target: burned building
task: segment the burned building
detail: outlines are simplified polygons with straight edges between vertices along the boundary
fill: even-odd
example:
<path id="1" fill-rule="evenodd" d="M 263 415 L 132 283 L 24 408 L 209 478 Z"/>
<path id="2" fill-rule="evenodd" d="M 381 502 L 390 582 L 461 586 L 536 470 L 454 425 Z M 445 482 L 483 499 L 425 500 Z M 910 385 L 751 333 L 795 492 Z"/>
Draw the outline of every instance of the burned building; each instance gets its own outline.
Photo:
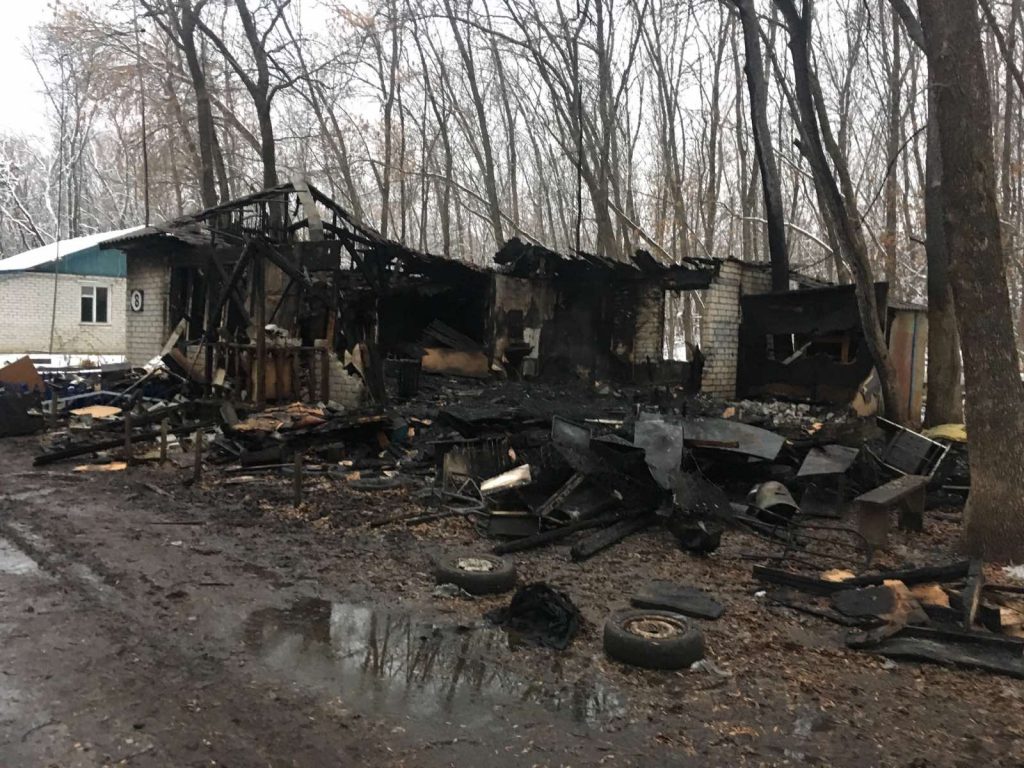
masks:
<path id="1" fill-rule="evenodd" d="M 127 320 L 128 358 L 135 365 L 169 353 L 195 380 L 208 385 L 229 385 L 255 402 L 305 396 L 352 403 L 367 390 L 375 399 L 383 396 L 380 368 L 387 358 L 420 359 L 425 370 L 483 377 L 500 370 L 510 375 L 539 376 L 568 371 L 594 378 L 651 380 L 665 375 L 663 345 L 666 291 L 707 290 L 716 278 L 718 263 L 709 261 L 667 266 L 641 250 L 627 263 L 583 253 L 569 256 L 513 239 L 497 253 L 492 267 L 483 267 L 414 250 L 387 239 L 354 218 L 315 187 L 298 181 L 224 204 L 161 227 L 149 227 L 107 244 L 128 253 L 128 285 L 144 299 Z M 678 381 L 683 373 L 676 365 L 670 372 Z"/>
<path id="2" fill-rule="evenodd" d="M 305 180 L 296 180 L 157 227 L 146 228 L 104 244 L 126 252 L 128 290 L 140 298 L 127 317 L 127 358 L 137 366 L 160 354 L 201 385 L 228 388 L 250 403 L 289 399 L 333 400 L 348 405 L 385 399 L 383 372 L 386 360 L 418 360 L 424 371 L 484 378 L 496 373 L 513 377 L 570 375 L 600 381 L 682 384 L 721 397 L 776 395 L 846 402 L 872 369 L 855 338 L 858 326 L 851 287 L 771 294 L 768 266 L 731 259 L 687 259 L 683 264 L 665 264 L 641 249 L 626 262 L 583 252 L 567 254 L 512 238 L 486 267 L 418 251 L 381 236 Z M 702 307 L 698 363 L 665 359 L 666 295 L 683 291 L 698 291 Z M 793 360 L 773 359 L 757 340 L 788 333 Z M 823 337 L 845 329 L 852 335 L 833 371 L 822 357 L 832 351 Z M 832 314 L 815 311 L 814 306 L 834 304 Z M 844 386 L 831 386 L 829 377 L 838 375 Z M 818 322 L 835 315 L 837 323 Z"/>

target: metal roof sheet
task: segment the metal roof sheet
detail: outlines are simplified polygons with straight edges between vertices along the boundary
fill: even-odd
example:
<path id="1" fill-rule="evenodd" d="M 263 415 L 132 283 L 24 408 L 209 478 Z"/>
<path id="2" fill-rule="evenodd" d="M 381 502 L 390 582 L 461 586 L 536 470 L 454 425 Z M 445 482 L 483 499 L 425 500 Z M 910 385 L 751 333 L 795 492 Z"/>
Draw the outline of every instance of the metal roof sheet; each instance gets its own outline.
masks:
<path id="1" fill-rule="evenodd" d="M 21 271 L 29 270 L 53 263 L 59 259 L 63 261 L 68 257 L 86 250 L 98 247 L 101 242 L 130 234 L 144 228 L 137 226 L 116 231 L 95 233 L 75 238 L 67 239 L 38 247 L 4 259 L 0 259 L 0 272 Z"/>

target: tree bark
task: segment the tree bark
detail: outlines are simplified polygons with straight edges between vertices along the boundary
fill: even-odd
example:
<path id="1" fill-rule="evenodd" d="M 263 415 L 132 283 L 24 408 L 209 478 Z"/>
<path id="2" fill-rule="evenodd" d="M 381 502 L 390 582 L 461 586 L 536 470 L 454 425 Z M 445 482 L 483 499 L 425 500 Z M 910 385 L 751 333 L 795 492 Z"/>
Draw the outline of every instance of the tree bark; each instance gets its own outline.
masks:
<path id="1" fill-rule="evenodd" d="M 919 5 L 936 106 L 942 161 L 944 221 L 954 299 L 962 335 L 966 393 L 966 417 L 970 438 L 971 491 L 965 511 L 964 545 L 970 554 L 988 559 L 1019 561 L 1024 557 L 1024 495 L 1019 488 L 1024 477 L 1024 390 L 1013 332 L 1013 323 L 997 203 L 989 87 L 976 4 L 943 0 L 920 0 Z"/>
<path id="2" fill-rule="evenodd" d="M 810 166 L 835 229 L 835 233 L 852 273 L 864 337 L 879 377 L 887 416 L 896 422 L 908 423 L 908 413 L 898 389 L 895 370 L 889 355 L 884 330 L 885 307 L 878 307 L 873 276 L 854 188 L 845 159 L 832 134 L 817 81 L 811 69 L 810 48 L 813 13 L 813 0 L 804 0 L 802 13 L 796 10 L 795 0 L 775 0 L 787 24 L 789 36 L 788 44 L 792 55 L 797 109 L 802 140 L 799 145 Z M 829 156 L 835 168 L 835 176 L 829 166 Z"/>
<path id="3" fill-rule="evenodd" d="M 759 28 L 753 0 L 735 0 L 742 25 L 746 63 L 744 70 L 746 75 L 751 109 L 751 122 L 755 143 L 755 150 L 761 178 L 767 225 L 768 245 L 772 268 L 772 286 L 775 291 L 787 290 L 789 286 L 789 265 L 780 177 L 768 123 L 768 91 L 760 43 Z"/>
<path id="4" fill-rule="evenodd" d="M 949 277 L 949 256 L 945 237 L 942 189 L 942 161 L 933 88 L 933 74 L 930 70 L 926 146 L 924 204 L 925 208 L 928 314 L 928 362 L 925 425 L 930 426 L 963 422 L 963 396 L 961 382 L 962 371 L 959 339 L 953 295 Z M 920 23 L 905 0 L 891 0 L 892 7 L 903 23 L 908 36 L 917 47 L 925 51 L 924 35 Z"/>
<path id="5" fill-rule="evenodd" d="M 195 5 L 189 0 L 179 0 L 177 12 L 171 16 L 176 27 L 185 57 L 196 98 L 196 117 L 198 128 L 200 161 L 200 192 L 204 207 L 209 208 L 214 206 L 218 203 L 214 170 L 214 155 L 213 151 L 215 132 L 210 96 L 206 81 L 205 71 L 200 60 L 195 40 L 196 18 L 206 0 Z"/>
<path id="6" fill-rule="evenodd" d="M 925 424 L 929 426 L 963 422 L 960 345 L 953 296 L 949 276 L 949 260 L 944 229 L 942 178 L 942 163 L 934 99 L 930 95 L 926 145 L 926 185 L 924 194 L 926 243 L 928 312 L 928 350 L 927 392 Z"/>

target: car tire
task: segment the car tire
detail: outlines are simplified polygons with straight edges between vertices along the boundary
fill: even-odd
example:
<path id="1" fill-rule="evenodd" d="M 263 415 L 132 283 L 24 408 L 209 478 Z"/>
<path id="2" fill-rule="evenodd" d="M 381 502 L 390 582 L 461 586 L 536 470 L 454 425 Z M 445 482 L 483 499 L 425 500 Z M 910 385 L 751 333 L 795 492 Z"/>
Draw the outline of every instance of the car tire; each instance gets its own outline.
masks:
<path id="1" fill-rule="evenodd" d="M 615 660 L 629 665 L 652 669 L 674 670 L 686 668 L 703 658 L 705 650 L 703 634 L 697 626 L 684 616 L 666 611 L 638 609 L 629 609 L 613 612 L 605 622 L 603 640 L 606 655 Z"/>
<path id="2" fill-rule="evenodd" d="M 513 563 L 505 558 L 487 554 L 466 553 L 462 554 L 438 556 L 434 562 L 434 571 L 437 584 L 451 583 L 474 595 L 495 594 L 506 592 L 514 588 L 516 581 L 516 571 Z"/>

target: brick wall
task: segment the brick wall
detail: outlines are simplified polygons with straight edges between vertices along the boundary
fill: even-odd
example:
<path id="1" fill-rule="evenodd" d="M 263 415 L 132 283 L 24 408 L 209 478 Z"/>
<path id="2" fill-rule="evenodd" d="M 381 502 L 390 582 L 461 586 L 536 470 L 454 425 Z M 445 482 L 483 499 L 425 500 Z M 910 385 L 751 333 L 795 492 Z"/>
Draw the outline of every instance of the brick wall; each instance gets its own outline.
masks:
<path id="1" fill-rule="evenodd" d="M 661 286 L 655 283 L 647 284 L 637 284 L 635 296 L 636 303 L 635 326 L 633 350 L 633 358 L 635 365 L 643 364 L 648 358 L 653 362 L 660 362 L 663 358 L 665 323 L 665 294 Z"/>
<path id="2" fill-rule="evenodd" d="M 127 260 L 127 289 L 129 293 L 136 289 L 144 290 L 144 306 L 141 312 L 128 311 L 126 324 L 127 354 L 129 364 L 142 366 L 159 353 L 173 329 L 168 326 L 168 308 L 170 284 L 170 269 L 164 256 L 130 255 Z"/>
<path id="3" fill-rule="evenodd" d="M 736 375 L 739 341 L 739 328 L 741 320 L 740 296 L 768 292 L 771 288 L 771 278 L 768 270 L 734 260 L 725 260 L 722 264 L 718 275 L 705 293 L 705 304 L 701 330 L 701 343 L 705 361 L 702 380 L 702 391 L 713 396 L 725 398 L 735 398 Z"/>
<path id="4" fill-rule="evenodd" d="M 124 278 L 98 277 L 57 274 L 56 310 L 54 314 L 54 275 L 34 272 L 11 272 L 0 274 L 0 353 L 46 353 L 50 352 L 51 320 L 54 320 L 53 353 L 81 355 L 125 355 L 126 282 Z M 108 287 L 108 323 L 81 323 L 81 287 L 87 285 Z"/>
<path id="5" fill-rule="evenodd" d="M 366 389 L 362 379 L 358 376 L 349 374 L 337 356 L 332 354 L 330 358 L 329 377 L 330 400 L 340 404 L 347 408 L 358 408 L 364 403 L 366 395 Z"/>

